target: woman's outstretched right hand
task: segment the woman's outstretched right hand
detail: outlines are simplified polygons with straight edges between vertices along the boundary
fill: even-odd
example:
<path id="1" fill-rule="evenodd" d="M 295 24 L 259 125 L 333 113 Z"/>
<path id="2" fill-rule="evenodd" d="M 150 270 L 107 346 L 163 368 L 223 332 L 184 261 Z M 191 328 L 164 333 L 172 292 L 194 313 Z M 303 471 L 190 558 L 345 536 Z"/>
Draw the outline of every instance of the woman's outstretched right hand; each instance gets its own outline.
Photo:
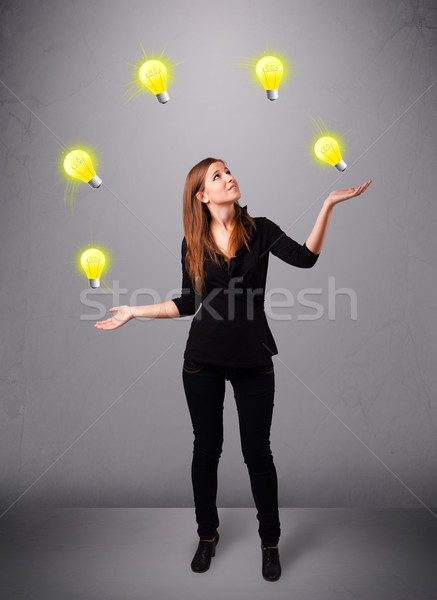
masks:
<path id="1" fill-rule="evenodd" d="M 117 311 L 115 315 L 108 319 L 103 321 L 96 322 L 93 326 L 99 329 L 110 330 L 120 327 L 129 321 L 134 318 L 130 306 L 126 305 L 115 307 L 109 309 L 109 312 Z"/>

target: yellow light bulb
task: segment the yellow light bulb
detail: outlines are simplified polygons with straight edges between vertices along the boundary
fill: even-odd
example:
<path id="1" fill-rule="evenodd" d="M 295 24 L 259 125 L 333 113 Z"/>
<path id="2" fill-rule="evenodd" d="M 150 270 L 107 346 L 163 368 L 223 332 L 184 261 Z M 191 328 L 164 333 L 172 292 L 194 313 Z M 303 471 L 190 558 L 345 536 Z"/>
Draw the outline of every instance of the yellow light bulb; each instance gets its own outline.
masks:
<path id="1" fill-rule="evenodd" d="M 105 256 L 101 251 L 95 248 L 91 248 L 83 252 L 80 259 L 81 265 L 85 272 L 89 280 L 90 287 L 94 289 L 100 287 L 100 278 L 102 270 L 105 264 Z"/>
<path id="2" fill-rule="evenodd" d="M 81 180 L 89 184 L 93 189 L 101 187 L 102 182 L 101 178 L 95 173 L 90 156 L 83 150 L 78 149 L 72 151 L 67 154 L 64 160 L 64 168 L 67 174 L 73 177 Z"/>
<path id="3" fill-rule="evenodd" d="M 170 98 L 170 97 L 167 91 L 167 70 L 165 66 L 161 61 L 155 60 L 148 60 L 142 64 L 139 70 L 139 78 L 142 83 L 155 94 L 159 102 L 165 104 Z"/>
<path id="4" fill-rule="evenodd" d="M 318 139 L 314 146 L 314 152 L 317 158 L 334 166 L 340 171 L 344 171 L 346 169 L 347 165 L 342 158 L 337 141 L 332 137 L 326 136 Z"/>
<path id="5" fill-rule="evenodd" d="M 283 73 L 283 64 L 279 59 L 273 56 L 265 56 L 259 60 L 256 66 L 256 73 L 263 84 L 267 94 L 267 98 L 270 100 L 274 100 L 278 98 L 278 86 Z"/>

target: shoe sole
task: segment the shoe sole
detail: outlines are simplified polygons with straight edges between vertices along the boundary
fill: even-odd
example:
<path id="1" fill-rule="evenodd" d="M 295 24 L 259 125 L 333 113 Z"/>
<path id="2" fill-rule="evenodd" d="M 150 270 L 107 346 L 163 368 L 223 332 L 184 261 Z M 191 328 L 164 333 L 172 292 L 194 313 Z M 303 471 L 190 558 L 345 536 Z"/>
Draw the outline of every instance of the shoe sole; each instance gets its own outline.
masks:
<path id="1" fill-rule="evenodd" d="M 280 576 L 274 579 L 269 579 L 263 576 L 263 579 L 269 582 L 274 582 L 279 580 L 280 578 Z"/>

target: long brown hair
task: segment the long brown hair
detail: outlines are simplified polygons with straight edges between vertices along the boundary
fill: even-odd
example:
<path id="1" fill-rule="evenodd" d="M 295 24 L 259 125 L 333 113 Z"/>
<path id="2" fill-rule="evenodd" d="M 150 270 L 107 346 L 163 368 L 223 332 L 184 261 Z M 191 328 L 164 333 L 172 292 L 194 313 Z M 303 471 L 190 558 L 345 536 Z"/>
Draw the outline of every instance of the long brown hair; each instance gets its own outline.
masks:
<path id="1" fill-rule="evenodd" d="M 227 167 L 225 160 L 210 157 L 202 160 L 191 169 L 186 178 L 183 196 L 183 220 L 184 232 L 187 245 L 187 251 L 185 259 L 185 266 L 190 277 L 194 290 L 203 297 L 207 295 L 205 282 L 204 261 L 207 257 L 219 265 L 219 259 L 217 255 L 219 251 L 210 232 L 210 226 L 211 214 L 208 207 L 196 197 L 196 193 L 203 192 L 205 188 L 204 184 L 207 171 L 211 164 L 215 162 L 221 162 Z M 243 213 L 255 230 L 257 229 L 255 221 L 236 201 L 234 205 L 235 209 L 235 226 L 232 231 L 229 242 L 232 257 L 244 242 L 249 252 L 249 235 L 243 224 Z"/>

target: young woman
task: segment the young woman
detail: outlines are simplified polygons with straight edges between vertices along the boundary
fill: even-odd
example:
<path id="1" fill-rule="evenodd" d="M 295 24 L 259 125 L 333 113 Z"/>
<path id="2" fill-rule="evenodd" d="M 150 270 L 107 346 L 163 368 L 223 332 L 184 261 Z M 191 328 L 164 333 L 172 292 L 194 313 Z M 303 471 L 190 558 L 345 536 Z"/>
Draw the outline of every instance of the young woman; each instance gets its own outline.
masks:
<path id="1" fill-rule="evenodd" d="M 241 196 L 237 181 L 222 159 L 206 158 L 193 167 L 186 178 L 183 201 L 184 236 L 181 248 L 182 275 L 182 296 L 160 304 L 141 306 L 118 306 L 108 310 L 117 314 L 94 325 L 99 329 L 112 330 L 135 318 L 171 318 L 194 314 L 185 350 L 182 374 L 183 384 L 194 432 L 194 444 L 191 473 L 199 544 L 190 566 L 195 573 L 208 571 L 219 539 L 218 529 L 219 521 L 216 504 L 218 465 L 223 443 L 223 407 L 226 379 L 231 382 L 237 407 L 242 451 L 248 470 L 253 497 L 256 505 L 262 553 L 262 576 L 269 581 L 277 581 L 281 574 L 278 545 L 281 531 L 279 517 L 277 475 L 270 447 L 270 431 L 274 401 L 275 378 L 272 358 L 278 351 L 264 313 L 264 300 L 269 252 L 292 266 L 309 269 L 316 263 L 323 245 L 333 208 L 338 203 L 362 194 L 370 184 L 370 180 L 360 187 L 331 192 L 324 202 L 311 233 L 303 246 L 287 235 L 267 217 L 251 217 L 239 203 Z"/>

